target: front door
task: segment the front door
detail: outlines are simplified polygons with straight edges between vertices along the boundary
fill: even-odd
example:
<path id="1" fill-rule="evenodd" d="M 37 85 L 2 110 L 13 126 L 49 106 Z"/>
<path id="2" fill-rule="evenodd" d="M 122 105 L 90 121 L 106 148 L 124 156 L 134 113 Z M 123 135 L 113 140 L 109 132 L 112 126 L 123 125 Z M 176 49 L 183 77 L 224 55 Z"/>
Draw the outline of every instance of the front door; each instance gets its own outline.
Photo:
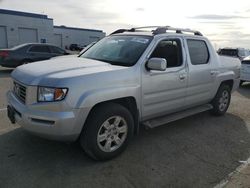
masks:
<path id="1" fill-rule="evenodd" d="M 150 71 L 145 68 L 142 74 L 142 119 L 145 120 L 171 113 L 179 110 L 185 108 L 185 100 L 187 83 L 187 79 L 186 56 L 184 55 L 182 39 L 180 38 L 168 38 L 158 42 L 150 57 L 151 58 L 156 57 L 161 58 L 165 58 L 167 62 L 167 69 L 164 71 Z"/>

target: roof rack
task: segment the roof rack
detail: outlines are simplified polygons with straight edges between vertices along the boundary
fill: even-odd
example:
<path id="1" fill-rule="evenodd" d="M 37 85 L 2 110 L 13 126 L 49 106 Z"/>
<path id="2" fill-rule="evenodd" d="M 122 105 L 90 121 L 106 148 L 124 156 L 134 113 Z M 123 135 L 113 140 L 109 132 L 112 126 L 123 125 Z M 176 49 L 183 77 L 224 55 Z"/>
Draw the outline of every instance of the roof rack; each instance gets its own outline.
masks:
<path id="1" fill-rule="evenodd" d="M 172 27 L 168 26 L 147 26 L 143 27 L 139 27 L 128 29 L 121 29 L 117 30 L 110 34 L 111 35 L 121 33 L 128 32 L 145 31 L 144 29 L 148 29 L 155 28 L 157 29 L 151 30 L 151 31 L 154 35 L 166 33 L 168 31 L 175 31 L 177 33 L 182 34 L 183 32 L 186 33 L 193 33 L 194 35 L 203 36 L 199 31 L 189 29 L 177 28 Z"/>

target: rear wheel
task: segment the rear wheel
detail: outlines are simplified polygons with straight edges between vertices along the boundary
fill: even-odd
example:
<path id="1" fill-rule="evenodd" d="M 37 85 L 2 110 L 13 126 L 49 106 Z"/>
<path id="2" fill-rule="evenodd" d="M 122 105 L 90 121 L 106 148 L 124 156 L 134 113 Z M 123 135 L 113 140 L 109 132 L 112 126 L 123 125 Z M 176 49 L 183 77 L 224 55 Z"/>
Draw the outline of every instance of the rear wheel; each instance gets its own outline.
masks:
<path id="1" fill-rule="evenodd" d="M 133 134 L 133 130 L 134 124 L 133 118 L 130 112 L 124 107 L 118 104 L 112 103 L 108 103 L 110 104 L 101 105 L 97 107 L 93 110 L 88 118 L 80 138 L 81 145 L 86 153 L 92 158 L 96 160 L 106 160 L 111 159 L 115 157 L 121 153 L 126 147 L 129 141 Z"/>
<path id="2" fill-rule="evenodd" d="M 218 90 L 216 95 L 212 102 L 213 108 L 211 111 L 214 115 L 221 115 L 225 114 L 229 106 L 231 98 L 231 90 L 230 86 L 226 85 L 227 84 L 222 84 Z"/>

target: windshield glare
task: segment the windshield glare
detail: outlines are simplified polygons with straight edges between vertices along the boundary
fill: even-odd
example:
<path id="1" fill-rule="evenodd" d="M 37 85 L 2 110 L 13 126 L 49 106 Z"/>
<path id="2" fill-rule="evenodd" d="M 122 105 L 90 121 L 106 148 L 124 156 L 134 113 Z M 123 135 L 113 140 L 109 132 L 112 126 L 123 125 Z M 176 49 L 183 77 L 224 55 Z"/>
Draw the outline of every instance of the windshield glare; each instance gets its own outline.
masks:
<path id="1" fill-rule="evenodd" d="M 81 55 L 80 57 L 98 60 L 110 63 L 114 65 L 131 66 L 135 64 L 138 60 L 149 44 L 152 38 L 151 36 L 110 36 L 103 39 L 97 43 L 92 47 Z"/>

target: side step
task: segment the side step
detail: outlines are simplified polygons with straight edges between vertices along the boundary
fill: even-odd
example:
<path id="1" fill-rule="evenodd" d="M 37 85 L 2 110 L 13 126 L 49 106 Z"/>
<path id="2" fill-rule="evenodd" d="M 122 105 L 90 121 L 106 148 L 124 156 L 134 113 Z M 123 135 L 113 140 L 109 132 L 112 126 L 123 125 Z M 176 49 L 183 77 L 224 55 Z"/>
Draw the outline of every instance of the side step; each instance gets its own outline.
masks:
<path id="1" fill-rule="evenodd" d="M 206 104 L 204 105 L 192 108 L 179 112 L 174 113 L 166 116 L 164 116 L 154 119 L 143 122 L 142 124 L 146 126 L 146 128 L 154 128 L 159 126 L 162 125 L 178 120 L 201 112 L 207 111 L 213 108 L 211 104 Z"/>

